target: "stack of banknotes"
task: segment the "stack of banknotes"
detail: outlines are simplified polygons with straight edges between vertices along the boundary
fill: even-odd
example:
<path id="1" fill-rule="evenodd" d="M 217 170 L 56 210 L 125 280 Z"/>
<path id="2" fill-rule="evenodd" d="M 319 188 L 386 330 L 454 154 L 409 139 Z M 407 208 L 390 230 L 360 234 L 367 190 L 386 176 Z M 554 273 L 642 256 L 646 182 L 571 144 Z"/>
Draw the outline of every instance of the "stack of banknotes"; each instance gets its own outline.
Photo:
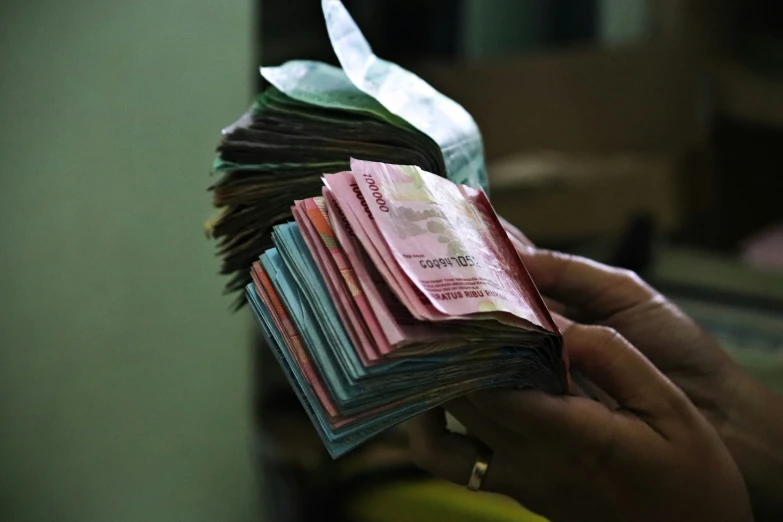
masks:
<path id="1" fill-rule="evenodd" d="M 219 214 L 207 224 L 208 234 L 217 239 L 228 291 L 245 291 L 238 304 L 249 303 L 272 349 L 332 457 L 342 455 L 385 429 L 460 395 L 488 387 L 530 387 L 560 394 L 567 389 L 567 362 L 558 331 L 524 267 L 489 200 L 481 136 L 474 120 L 462 107 L 404 69 L 375 55 L 340 0 L 322 0 L 325 23 L 340 67 L 300 59 L 260 70 L 270 87 L 258 96 L 250 110 L 225 130 L 212 171 L 219 178 L 211 188 Z"/>
<path id="2" fill-rule="evenodd" d="M 560 334 L 510 240 L 483 191 L 455 183 L 417 167 L 351 159 L 349 171 L 322 175 L 320 196 L 295 200 L 290 208 L 293 221 L 275 226 L 272 233 L 273 247 L 266 250 L 251 267 L 252 280 L 245 292 L 274 352 L 332 457 L 337 457 L 393 425 L 462 394 L 490 387 L 530 387 L 563 394 L 567 385 L 567 364 Z"/>
<path id="3" fill-rule="evenodd" d="M 325 22 L 341 68 L 314 61 L 294 60 L 279 66 L 261 68 L 261 74 L 271 87 L 259 95 L 249 111 L 224 130 L 212 172 L 220 178 L 211 187 L 219 214 L 206 225 L 208 234 L 218 240 L 218 251 L 223 260 L 222 273 L 233 276 L 226 287 L 229 292 L 242 290 L 249 281 L 248 267 L 271 243 L 272 227 L 291 218 L 290 202 L 320 193 L 321 174 L 348 170 L 350 157 L 407 165 L 415 165 L 456 182 L 487 190 L 487 179 L 480 133 L 472 117 L 460 106 L 405 69 L 375 56 L 353 20 L 338 0 L 323 0 Z"/>

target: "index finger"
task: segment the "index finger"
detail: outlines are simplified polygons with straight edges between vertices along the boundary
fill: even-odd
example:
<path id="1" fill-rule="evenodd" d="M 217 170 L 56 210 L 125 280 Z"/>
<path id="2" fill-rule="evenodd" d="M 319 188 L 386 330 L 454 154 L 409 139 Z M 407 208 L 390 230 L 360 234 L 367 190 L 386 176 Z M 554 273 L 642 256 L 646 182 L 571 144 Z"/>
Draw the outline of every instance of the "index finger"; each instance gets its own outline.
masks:
<path id="1" fill-rule="evenodd" d="M 527 249 L 519 252 L 532 279 L 541 293 L 560 302 L 570 308 L 575 308 L 583 315 L 587 315 L 590 321 L 606 319 L 613 315 L 656 298 L 659 294 L 633 272 L 612 267 L 584 258 L 553 251 L 537 249 Z"/>
<path id="2" fill-rule="evenodd" d="M 518 228 L 506 220 L 502 216 L 498 216 L 499 221 L 514 244 L 516 251 L 523 250 L 533 247 L 534 245 Z"/>
<path id="3" fill-rule="evenodd" d="M 562 328 L 565 343 L 574 366 L 604 391 L 624 410 L 659 432 L 669 429 L 671 420 L 678 422 L 682 414 L 688 412 L 687 403 L 681 392 L 668 381 L 650 362 L 619 334 L 604 327 L 586 326 L 570 322 Z M 520 434 L 534 432 L 550 437 L 567 438 L 600 439 L 605 433 L 601 426 L 609 423 L 618 415 L 625 415 L 613 411 L 602 404 L 582 397 L 548 395 L 541 392 L 492 390 L 477 392 L 469 398 L 481 410 L 507 428 Z"/>

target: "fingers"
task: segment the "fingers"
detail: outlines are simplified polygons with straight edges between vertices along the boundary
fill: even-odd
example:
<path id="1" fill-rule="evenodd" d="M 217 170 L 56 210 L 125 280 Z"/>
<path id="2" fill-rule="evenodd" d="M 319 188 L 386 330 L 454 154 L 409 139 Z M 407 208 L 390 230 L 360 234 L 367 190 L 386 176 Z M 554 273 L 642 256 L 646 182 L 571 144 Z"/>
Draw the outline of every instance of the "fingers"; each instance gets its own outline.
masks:
<path id="1" fill-rule="evenodd" d="M 547 307 L 551 313 L 561 314 L 562 315 L 566 313 L 566 306 L 558 301 L 545 296 L 542 297 Z"/>
<path id="2" fill-rule="evenodd" d="M 410 420 L 405 426 L 409 436 L 411 457 L 414 464 L 438 477 L 448 480 L 457 484 L 466 485 L 469 479 L 474 465 L 480 454 L 480 444 L 465 436 L 452 433 L 446 430 L 445 420 L 442 409 L 433 409 Z M 491 461 L 482 485 L 482 489 L 501 492 L 502 486 L 497 478 Z"/>
<path id="3" fill-rule="evenodd" d="M 618 333 L 610 328 L 584 325 L 561 321 L 560 326 L 570 361 L 584 376 L 614 399 L 620 407 L 651 415 L 664 412 L 670 408 L 673 398 L 673 386 L 642 354 Z"/>
<path id="4" fill-rule="evenodd" d="M 540 292 L 570 308 L 577 308 L 592 320 L 605 319 L 615 314 L 656 297 L 657 293 L 632 272 L 614 268 L 583 258 L 553 251 L 528 249 L 520 252 L 524 263 Z"/>
<path id="5" fill-rule="evenodd" d="M 598 401 L 608 408 L 614 410 L 618 408 L 617 401 L 614 399 L 576 368 L 572 367 L 570 371 L 572 387 L 577 388 L 577 395 L 585 396 Z M 568 330 L 574 323 L 571 319 L 556 312 L 551 315 L 561 332 Z"/>
<path id="6" fill-rule="evenodd" d="M 553 441 L 559 443 L 577 441 L 579 445 L 607 440 L 606 433 L 612 422 L 612 413 L 599 403 L 585 397 L 565 396 L 556 396 L 535 390 L 506 390 L 481 391 L 468 396 L 471 403 L 486 416 L 515 434 L 525 436 L 536 444 Z"/>
<path id="7" fill-rule="evenodd" d="M 464 425 L 469 435 L 477 437 L 488 445 L 492 450 L 497 450 L 507 445 L 509 440 L 514 437 L 518 438 L 518 435 L 510 431 L 506 428 L 481 412 L 471 403 L 467 397 L 461 397 L 451 401 L 444 406 L 446 410 Z"/>
<path id="8" fill-rule="evenodd" d="M 527 249 L 531 248 L 526 244 L 522 242 L 517 238 L 509 234 L 509 238 L 516 252 L 519 254 Z"/>
<path id="9" fill-rule="evenodd" d="M 558 461 L 562 456 L 562 452 L 553 457 L 552 452 L 557 450 L 546 442 L 542 444 L 510 430 L 478 409 L 465 395 L 448 403 L 444 407 L 465 426 L 469 435 L 483 441 L 491 451 L 492 458 L 481 489 L 487 491 L 504 494 L 513 497 L 527 508 L 537 512 L 543 512 L 551 492 L 546 487 L 543 478 L 546 473 L 558 468 Z M 515 471 L 510 477 L 505 472 L 510 462 Z"/>
<path id="10" fill-rule="evenodd" d="M 536 439 L 550 437 L 560 440 L 569 440 L 575 442 L 605 445 L 617 423 L 628 422 L 623 414 L 617 415 L 614 406 L 627 410 L 657 431 L 663 431 L 671 425 L 670 420 L 681 418 L 680 413 L 685 411 L 687 402 L 679 391 L 641 354 L 629 343 L 611 328 L 579 325 L 558 316 L 557 321 L 561 329 L 571 362 L 585 377 L 605 393 L 600 402 L 577 396 L 554 396 L 536 391 L 495 390 L 479 392 L 469 397 L 478 410 L 502 426 L 516 433 L 528 435 Z"/>
<path id="11" fill-rule="evenodd" d="M 475 450 L 452 436 L 446 429 L 442 410 L 434 409 L 417 416 L 406 423 L 405 428 L 408 433 L 411 458 L 416 465 L 435 475 L 457 483 L 462 482 L 466 483 L 472 468 L 472 460 L 475 456 Z"/>
<path id="12" fill-rule="evenodd" d="M 528 249 L 534 245 L 519 229 L 500 216 L 498 216 L 499 220 L 518 252 L 524 250 Z"/>
<path id="13" fill-rule="evenodd" d="M 603 390 L 590 380 L 583 376 L 579 371 L 574 369 L 571 373 L 572 383 L 572 392 L 574 395 L 586 397 L 599 402 L 609 409 L 614 410 L 618 408 L 617 402 Z"/>
<path id="14" fill-rule="evenodd" d="M 451 402 L 445 406 L 466 426 L 470 434 L 487 443 L 483 437 L 488 435 L 498 444 L 498 448 L 484 448 L 479 440 L 447 432 L 444 427 L 442 410 L 434 410 L 424 413 L 405 424 L 409 434 L 412 460 L 418 466 L 434 475 L 460 485 L 467 485 L 477 459 L 481 457 L 488 458 L 488 466 L 480 487 L 482 491 L 499 493 L 513 498 L 535 512 L 544 512 L 551 491 L 543 477 L 554 466 L 550 450 L 534 445 L 528 447 L 520 436 L 504 429 L 482 414 L 465 397 Z M 486 428 L 488 424 L 496 426 L 498 432 L 488 432 Z M 524 469 L 518 467 L 517 462 L 524 462 Z M 502 440 L 497 437 L 504 432 Z"/>

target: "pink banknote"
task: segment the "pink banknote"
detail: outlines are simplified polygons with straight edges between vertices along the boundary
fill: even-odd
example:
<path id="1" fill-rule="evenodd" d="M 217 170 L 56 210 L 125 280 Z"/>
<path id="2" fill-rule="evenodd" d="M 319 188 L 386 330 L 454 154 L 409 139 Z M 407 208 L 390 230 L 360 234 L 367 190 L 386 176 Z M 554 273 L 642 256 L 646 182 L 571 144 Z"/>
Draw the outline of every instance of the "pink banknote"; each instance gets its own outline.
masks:
<path id="1" fill-rule="evenodd" d="M 391 343 L 372 304 L 373 298 L 366 293 L 365 285 L 360 281 L 361 277 L 353 266 L 361 263 L 356 259 L 352 262 L 338 238 L 338 232 L 332 227 L 332 221 L 327 210 L 327 204 L 324 197 L 305 199 L 305 207 L 307 215 L 340 273 L 345 283 L 345 287 L 354 301 L 357 318 L 363 321 L 368 332 L 368 336 L 373 344 L 373 360 L 392 351 Z M 392 340 L 397 343 L 397 338 Z M 360 265 L 360 269 L 365 267 Z"/>
<path id="2" fill-rule="evenodd" d="M 314 200 L 296 201 L 292 211 L 293 216 L 299 227 L 303 237 L 320 271 L 342 323 L 363 365 L 367 366 L 381 357 L 376 345 L 375 341 L 369 330 L 367 322 L 360 312 L 355 301 L 350 294 L 354 293 L 346 282 L 344 268 L 337 265 L 334 258 L 327 250 L 327 243 L 323 239 L 322 232 L 316 228 L 315 223 L 309 218 L 308 205 L 318 210 Z"/>
<path id="3" fill-rule="evenodd" d="M 326 413 L 329 424 L 334 428 L 340 428 L 388 411 L 400 405 L 402 401 L 395 401 L 352 415 L 344 415 L 339 412 L 314 363 L 311 359 L 302 339 L 288 315 L 286 309 L 268 276 L 259 262 L 255 262 L 251 271 L 256 292 L 270 312 L 277 328 L 283 335 L 286 344 L 285 348 L 293 355 L 297 365 Z"/>
<path id="4" fill-rule="evenodd" d="M 416 167 L 394 165 L 351 159 L 351 166 L 355 181 L 366 203 L 362 213 L 354 212 L 362 227 L 376 232 L 375 242 L 384 243 L 387 252 L 412 284 L 439 313 L 451 318 L 462 318 L 484 314 L 496 317 L 500 314 L 509 314 L 537 327 L 552 331 L 557 331 L 510 240 L 482 191 L 454 183 Z M 344 181 L 335 194 L 347 196 Z"/>
<path id="5" fill-rule="evenodd" d="M 338 203 L 353 231 L 373 264 L 391 289 L 416 319 L 429 321 L 448 319 L 447 315 L 436 309 L 416 287 L 400 267 L 375 223 L 366 201 L 351 172 L 324 175 L 325 185 Z"/>
<path id="6" fill-rule="evenodd" d="M 300 370 L 312 388 L 322 406 L 330 418 L 339 415 L 336 407 L 319 374 L 304 345 L 302 338 L 288 315 L 285 308 L 268 276 L 258 261 L 253 264 L 251 272 L 256 292 L 264 304 L 270 311 L 277 328 L 283 335 L 286 342 L 286 348 L 293 356 Z"/>
<path id="7" fill-rule="evenodd" d="M 329 190 L 324 188 L 324 200 L 328 218 L 337 240 L 342 248 L 373 311 L 379 322 L 384 334 L 393 348 L 398 348 L 415 345 L 420 352 L 444 351 L 464 345 L 463 339 L 455 337 L 452 332 L 431 323 L 425 323 L 416 319 L 396 296 L 366 253 L 358 238 L 351 228 L 346 216 Z"/>

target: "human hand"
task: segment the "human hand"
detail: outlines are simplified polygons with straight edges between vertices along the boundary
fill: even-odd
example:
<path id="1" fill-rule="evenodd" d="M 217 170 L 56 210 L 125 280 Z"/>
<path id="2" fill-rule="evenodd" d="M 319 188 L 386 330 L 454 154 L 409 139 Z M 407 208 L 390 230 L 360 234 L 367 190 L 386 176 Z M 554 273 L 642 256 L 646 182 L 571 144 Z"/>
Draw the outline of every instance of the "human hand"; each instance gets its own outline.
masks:
<path id="1" fill-rule="evenodd" d="M 733 402 L 743 373 L 717 343 L 676 306 L 648 285 L 633 272 L 611 267 L 583 258 L 557 252 L 530 248 L 517 249 L 538 289 L 547 300 L 551 310 L 583 323 L 607 326 L 616 330 L 641 351 L 655 366 L 678 386 L 719 430 L 729 415 L 728 409 Z"/>
<path id="2" fill-rule="evenodd" d="M 754 381 L 731 360 L 713 339 L 673 304 L 631 272 L 616 269 L 582 258 L 523 246 L 516 246 L 530 274 L 552 309 L 583 322 L 611 327 L 626 338 L 678 387 L 682 390 L 716 429 L 743 473 L 751 495 L 757 520 L 781 520 L 783 503 L 780 485 L 783 481 L 783 400 Z"/>
<path id="3" fill-rule="evenodd" d="M 500 222 L 507 234 L 513 245 L 518 250 L 516 251 L 525 250 L 534 247 L 534 243 L 527 238 L 519 229 L 502 217 L 498 216 Z"/>
<path id="4" fill-rule="evenodd" d="M 524 506 L 554 521 L 659 521 L 687 521 L 702 520 L 739 522 L 752 520 L 745 487 L 738 469 L 716 433 L 688 399 L 624 338 L 611 329 L 560 321 L 571 364 L 608 393 L 619 406 L 616 410 L 585 397 L 548 395 L 541 392 L 497 390 L 481 392 L 449 402 L 445 408 L 493 452 L 481 489 L 513 497 Z M 466 485 L 480 451 L 471 439 L 446 431 L 442 413 L 434 410 L 408 423 L 412 457 L 419 466 L 443 478 Z"/>

